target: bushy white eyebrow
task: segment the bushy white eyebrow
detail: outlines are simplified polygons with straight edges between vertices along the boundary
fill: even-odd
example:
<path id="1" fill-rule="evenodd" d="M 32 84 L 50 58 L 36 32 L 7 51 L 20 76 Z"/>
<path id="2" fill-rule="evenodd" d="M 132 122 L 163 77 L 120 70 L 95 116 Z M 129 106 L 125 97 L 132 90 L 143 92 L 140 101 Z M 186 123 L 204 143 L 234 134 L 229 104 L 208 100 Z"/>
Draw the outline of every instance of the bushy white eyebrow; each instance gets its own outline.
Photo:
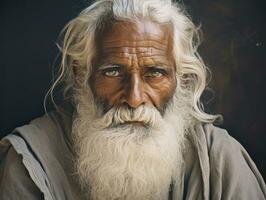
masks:
<path id="1" fill-rule="evenodd" d="M 122 65 L 114 64 L 104 64 L 100 66 L 99 66 L 97 70 L 104 70 L 110 68 L 120 68 L 121 66 Z"/>

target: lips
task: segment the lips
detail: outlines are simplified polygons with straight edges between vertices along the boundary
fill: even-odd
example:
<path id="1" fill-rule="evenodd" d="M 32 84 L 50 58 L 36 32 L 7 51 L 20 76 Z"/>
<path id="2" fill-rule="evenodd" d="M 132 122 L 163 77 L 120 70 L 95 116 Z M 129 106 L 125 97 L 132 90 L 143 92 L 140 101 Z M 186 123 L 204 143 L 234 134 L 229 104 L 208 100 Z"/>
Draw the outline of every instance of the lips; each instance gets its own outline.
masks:
<path id="1" fill-rule="evenodd" d="M 141 121 L 125 121 L 124 124 L 127 124 L 140 126 L 144 126 L 144 123 Z"/>

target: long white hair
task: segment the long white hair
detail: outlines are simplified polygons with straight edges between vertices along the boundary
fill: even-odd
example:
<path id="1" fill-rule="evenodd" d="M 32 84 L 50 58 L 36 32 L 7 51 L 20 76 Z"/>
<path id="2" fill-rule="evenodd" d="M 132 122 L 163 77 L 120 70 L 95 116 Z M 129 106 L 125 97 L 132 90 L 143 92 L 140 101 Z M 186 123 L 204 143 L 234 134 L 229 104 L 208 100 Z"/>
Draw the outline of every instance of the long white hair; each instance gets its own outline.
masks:
<path id="1" fill-rule="evenodd" d="M 90 75 L 92 66 L 91 62 L 95 52 L 95 38 L 97 31 L 103 26 L 115 20 L 121 20 L 134 21 L 140 18 L 144 18 L 161 23 L 170 23 L 173 31 L 173 53 L 176 65 L 176 76 L 183 89 L 185 94 L 190 94 L 186 101 L 190 104 L 189 114 L 195 119 L 201 122 L 214 122 L 220 115 L 213 115 L 205 113 L 200 98 L 206 86 L 207 74 L 208 70 L 198 53 L 197 48 L 200 42 L 199 28 L 195 26 L 181 5 L 170 0 L 97 0 L 90 6 L 86 8 L 75 18 L 66 25 L 62 32 L 63 38 L 59 46 L 62 55 L 60 67 L 58 75 L 52 86 L 46 95 L 45 102 L 49 94 L 53 102 L 53 92 L 56 86 L 61 83 L 63 86 L 63 95 L 65 99 L 72 99 L 75 91 L 82 87 L 88 87 L 88 78 Z M 72 68 L 76 68 L 80 75 L 79 80 L 76 79 Z"/>

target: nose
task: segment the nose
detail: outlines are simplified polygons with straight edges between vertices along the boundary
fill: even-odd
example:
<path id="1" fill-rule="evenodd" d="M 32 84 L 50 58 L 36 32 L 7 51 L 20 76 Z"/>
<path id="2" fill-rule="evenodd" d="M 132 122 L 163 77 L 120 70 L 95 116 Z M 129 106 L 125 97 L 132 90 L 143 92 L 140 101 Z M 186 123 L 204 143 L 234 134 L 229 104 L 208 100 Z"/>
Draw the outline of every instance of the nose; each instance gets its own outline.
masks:
<path id="1" fill-rule="evenodd" d="M 131 75 L 130 80 L 127 81 L 127 83 L 125 83 L 125 88 L 123 102 L 121 103 L 125 103 L 132 108 L 136 108 L 145 103 L 145 101 L 143 93 L 143 84 L 140 76 L 136 73 L 135 73 Z"/>

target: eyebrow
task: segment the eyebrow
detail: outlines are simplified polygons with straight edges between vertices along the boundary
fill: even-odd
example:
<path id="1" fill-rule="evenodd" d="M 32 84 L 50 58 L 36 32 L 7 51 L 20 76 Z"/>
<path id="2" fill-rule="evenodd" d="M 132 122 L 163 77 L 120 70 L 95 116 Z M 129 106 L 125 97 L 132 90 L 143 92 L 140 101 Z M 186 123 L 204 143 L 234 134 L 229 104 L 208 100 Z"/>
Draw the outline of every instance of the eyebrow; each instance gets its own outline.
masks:
<path id="1" fill-rule="evenodd" d="M 101 65 L 96 69 L 100 71 L 100 70 L 104 70 L 110 68 L 116 68 L 125 67 L 123 65 L 119 64 L 103 64 Z"/>
<path id="2" fill-rule="evenodd" d="M 158 62 L 160 63 L 150 64 L 144 64 L 143 67 L 146 68 L 153 68 L 160 69 L 169 70 L 170 66 L 167 65 L 163 63 Z M 97 71 L 100 71 L 111 68 L 118 68 L 125 67 L 125 65 L 123 64 L 109 64 L 108 63 L 100 65 L 97 69 Z"/>
<path id="3" fill-rule="evenodd" d="M 158 64 L 152 64 L 144 65 L 144 67 L 151 68 L 155 67 L 157 68 L 161 68 L 164 69 L 169 67 L 164 64 L 160 64 L 162 63 Z"/>
<path id="4" fill-rule="evenodd" d="M 148 64 L 143 66 L 143 67 L 148 68 L 153 68 L 158 69 L 169 70 L 170 66 L 166 65 L 162 63 L 157 63 L 155 64 Z"/>

